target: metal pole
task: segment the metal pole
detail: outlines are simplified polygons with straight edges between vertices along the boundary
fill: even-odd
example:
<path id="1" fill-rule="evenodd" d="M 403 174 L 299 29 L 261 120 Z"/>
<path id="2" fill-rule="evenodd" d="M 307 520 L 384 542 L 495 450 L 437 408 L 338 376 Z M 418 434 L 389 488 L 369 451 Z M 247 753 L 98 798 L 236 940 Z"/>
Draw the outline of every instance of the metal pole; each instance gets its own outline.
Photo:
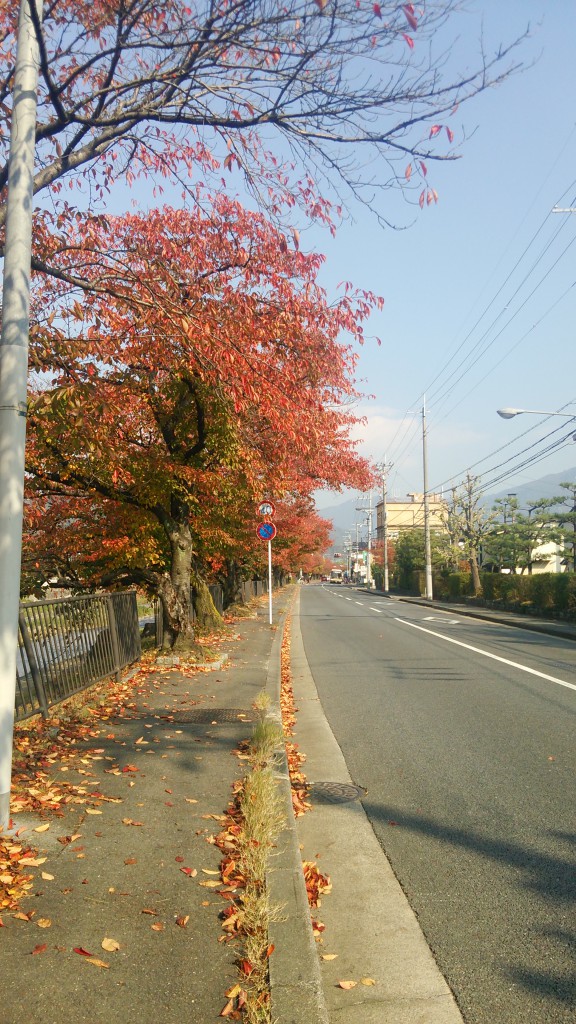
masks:
<path id="1" fill-rule="evenodd" d="M 376 582 L 372 580 L 371 563 L 371 549 L 372 527 L 372 492 L 370 492 L 370 503 L 368 511 L 368 538 L 367 549 L 366 572 L 367 577 L 366 581 L 368 589 L 372 589 Z"/>
<path id="2" fill-rule="evenodd" d="M 268 579 L 269 601 L 269 624 L 272 625 L 273 618 L 272 613 L 272 545 L 271 540 L 268 540 Z"/>
<path id="3" fill-rule="evenodd" d="M 389 593 L 389 570 L 388 561 L 387 538 L 387 467 L 385 463 L 382 478 L 382 512 L 383 544 L 384 592 Z"/>
<path id="4" fill-rule="evenodd" d="M 430 525 L 429 508 L 428 485 L 427 446 L 427 434 L 425 404 L 425 396 L 422 408 L 422 430 L 423 452 L 423 475 L 424 523 L 425 545 L 425 597 L 429 600 L 433 599 L 431 553 Z"/>
<path id="5" fill-rule="evenodd" d="M 0 827 L 8 828 L 14 716 L 23 508 L 30 286 L 33 187 L 38 70 L 38 47 L 30 12 L 30 0 L 22 0 L 19 21 L 10 146 L 3 291 L 3 320 L 0 344 L 0 578 L 2 590 L 0 604 Z M 37 16 L 42 17 L 42 1 L 36 0 Z"/>

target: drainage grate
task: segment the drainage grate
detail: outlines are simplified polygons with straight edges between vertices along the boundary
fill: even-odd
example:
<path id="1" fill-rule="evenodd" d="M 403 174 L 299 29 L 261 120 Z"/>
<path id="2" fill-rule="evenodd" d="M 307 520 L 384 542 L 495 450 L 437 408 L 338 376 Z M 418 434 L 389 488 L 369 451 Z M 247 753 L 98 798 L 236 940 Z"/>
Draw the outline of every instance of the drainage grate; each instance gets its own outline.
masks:
<path id="1" fill-rule="evenodd" d="M 308 784 L 308 788 L 310 797 L 313 801 L 331 803 L 341 803 L 350 802 L 366 795 L 367 790 L 363 787 L 352 784 L 347 784 L 336 782 L 322 781 Z"/>
<path id="2" fill-rule="evenodd" d="M 195 723 L 200 724 L 225 723 L 250 722 L 257 720 L 258 716 L 255 711 L 232 708 L 197 708 L 187 711 L 175 711 L 168 716 L 169 723 Z"/>

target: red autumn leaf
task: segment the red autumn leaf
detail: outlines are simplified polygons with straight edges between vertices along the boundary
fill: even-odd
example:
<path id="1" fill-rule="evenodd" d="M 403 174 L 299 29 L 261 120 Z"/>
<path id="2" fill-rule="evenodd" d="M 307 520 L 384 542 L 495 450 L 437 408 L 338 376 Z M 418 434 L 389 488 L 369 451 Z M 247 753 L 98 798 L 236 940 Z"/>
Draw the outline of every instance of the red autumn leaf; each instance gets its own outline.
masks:
<path id="1" fill-rule="evenodd" d="M 438 134 L 441 130 L 442 125 L 438 125 L 436 124 L 431 127 L 429 135 L 429 138 L 431 138 Z"/>
<path id="2" fill-rule="evenodd" d="M 427 175 L 427 167 L 424 161 L 420 161 L 420 166 L 422 174 L 425 176 Z"/>
<path id="3" fill-rule="evenodd" d="M 82 947 L 74 947 L 74 952 L 80 955 L 90 957 L 94 955 Z"/>
<path id="4" fill-rule="evenodd" d="M 403 11 L 407 21 L 410 26 L 413 30 L 417 30 L 417 20 L 415 16 L 414 9 L 414 5 L 410 4 L 405 4 L 407 5 L 403 5 Z"/>
<path id="5" fill-rule="evenodd" d="M 31 952 L 32 955 L 43 953 L 47 949 L 47 945 L 48 944 L 45 943 L 37 945 L 34 948 Z"/>
<path id="6" fill-rule="evenodd" d="M 452 143 L 452 142 L 454 138 L 454 134 L 452 130 L 447 126 L 445 126 L 446 133 L 450 143 Z"/>
<path id="7" fill-rule="evenodd" d="M 381 19 L 382 18 L 382 14 L 380 5 L 378 3 L 374 3 L 373 6 L 373 11 L 376 17 L 380 18 Z"/>
<path id="8" fill-rule="evenodd" d="M 405 171 L 405 176 L 406 180 L 410 180 L 412 173 L 412 165 L 413 164 L 409 163 L 406 168 Z"/>
<path id="9" fill-rule="evenodd" d="M 402 33 L 404 39 L 410 49 L 414 49 L 414 40 L 410 36 L 405 33 Z"/>

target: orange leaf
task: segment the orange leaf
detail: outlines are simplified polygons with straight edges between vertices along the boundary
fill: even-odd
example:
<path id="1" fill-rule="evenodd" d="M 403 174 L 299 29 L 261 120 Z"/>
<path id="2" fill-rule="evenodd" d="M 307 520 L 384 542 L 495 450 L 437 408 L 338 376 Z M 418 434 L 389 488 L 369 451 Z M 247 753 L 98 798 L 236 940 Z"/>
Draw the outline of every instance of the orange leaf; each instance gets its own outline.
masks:
<path id="1" fill-rule="evenodd" d="M 349 990 L 357 986 L 357 982 L 352 980 L 342 980 L 337 982 L 337 986 L 344 990 Z"/>
<path id="2" fill-rule="evenodd" d="M 42 953 L 47 950 L 47 945 L 48 944 L 44 943 L 35 946 L 31 953 L 33 955 L 37 954 Z"/>
<path id="3" fill-rule="evenodd" d="M 92 956 L 86 957 L 86 962 L 90 963 L 98 967 L 102 968 L 109 969 L 109 965 L 100 959 Z"/>

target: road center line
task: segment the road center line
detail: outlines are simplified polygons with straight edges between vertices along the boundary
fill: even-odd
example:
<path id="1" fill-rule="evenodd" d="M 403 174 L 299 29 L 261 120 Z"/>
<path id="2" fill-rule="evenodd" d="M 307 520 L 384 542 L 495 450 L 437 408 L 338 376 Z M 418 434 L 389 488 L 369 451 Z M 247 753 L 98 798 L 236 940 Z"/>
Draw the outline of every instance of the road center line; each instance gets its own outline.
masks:
<path id="1" fill-rule="evenodd" d="M 369 606 L 369 610 L 371 610 L 378 613 L 382 613 L 382 609 Z"/>
<path id="2" fill-rule="evenodd" d="M 355 601 L 356 604 L 363 607 L 364 606 L 363 602 L 357 601 Z"/>
<path id="3" fill-rule="evenodd" d="M 565 687 L 576 690 L 576 684 L 571 683 L 533 669 L 523 665 L 457 640 L 421 626 L 417 625 L 413 622 L 396 617 L 396 621 L 429 634 L 445 641 L 464 648 L 478 654 L 546 680 L 551 681 Z"/>

